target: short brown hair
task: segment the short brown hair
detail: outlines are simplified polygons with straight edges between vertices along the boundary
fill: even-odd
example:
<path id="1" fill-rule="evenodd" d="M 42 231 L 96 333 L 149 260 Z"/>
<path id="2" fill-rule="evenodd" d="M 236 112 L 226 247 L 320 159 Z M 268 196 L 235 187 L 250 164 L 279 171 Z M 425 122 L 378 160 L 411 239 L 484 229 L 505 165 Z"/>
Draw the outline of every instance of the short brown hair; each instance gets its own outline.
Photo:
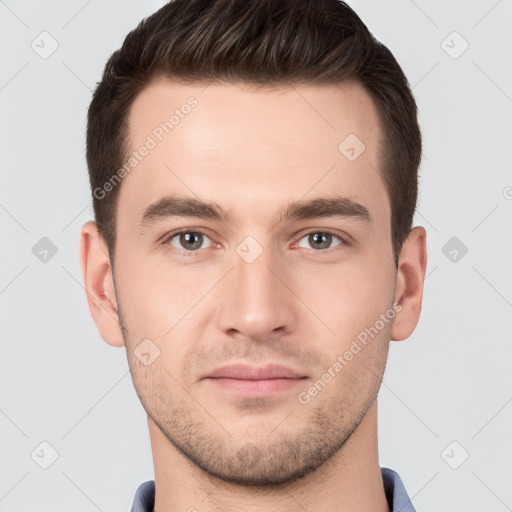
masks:
<path id="1" fill-rule="evenodd" d="M 355 80 L 369 92 L 377 108 L 383 134 L 380 171 L 390 200 L 392 248 L 396 267 L 403 243 L 411 230 L 418 195 L 418 171 L 421 159 L 421 134 L 417 119 L 417 107 L 407 80 L 391 52 L 375 38 L 354 11 L 341 0 L 173 0 L 145 19 L 127 35 L 121 48 L 112 54 L 106 64 L 101 81 L 97 84 L 88 112 L 86 151 L 95 217 L 99 231 L 107 243 L 112 263 L 115 250 L 116 232 L 116 207 L 120 186 L 116 186 L 101 199 L 94 191 L 100 189 L 122 166 L 129 151 L 128 114 L 135 97 L 159 75 L 189 82 L 212 81 L 232 83 L 241 82 L 258 85 L 303 84 L 324 84 Z"/>

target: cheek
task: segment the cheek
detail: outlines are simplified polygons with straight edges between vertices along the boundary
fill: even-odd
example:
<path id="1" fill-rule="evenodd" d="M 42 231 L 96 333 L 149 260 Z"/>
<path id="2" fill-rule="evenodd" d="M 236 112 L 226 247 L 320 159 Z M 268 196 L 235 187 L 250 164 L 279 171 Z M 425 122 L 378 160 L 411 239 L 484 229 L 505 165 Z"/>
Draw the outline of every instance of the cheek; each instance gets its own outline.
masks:
<path id="1" fill-rule="evenodd" d="M 208 292 L 218 280 L 210 273 L 201 274 L 196 271 L 183 269 L 160 264 L 148 264 L 149 258 L 138 263 L 127 258 L 120 263 L 118 285 L 124 323 L 128 333 L 127 348 L 131 352 L 133 371 L 137 372 L 141 387 L 146 389 L 158 381 L 173 386 L 173 377 L 179 381 L 183 379 L 183 365 L 189 356 L 186 351 L 190 345 L 202 339 L 207 323 L 211 317 L 208 311 L 215 311 L 215 305 L 209 305 L 206 297 Z M 155 360 L 147 368 L 141 365 L 135 354 L 148 351 Z"/>
<path id="2" fill-rule="evenodd" d="M 326 341 L 332 340 L 333 347 L 348 342 L 360 332 L 374 324 L 377 319 L 389 309 L 393 285 L 393 275 L 388 269 L 361 255 L 361 257 L 353 258 L 338 265 L 322 265 L 298 267 L 294 269 L 295 274 L 293 288 L 311 310 L 332 332 L 326 329 Z"/>
<path id="3" fill-rule="evenodd" d="M 159 338 L 169 331 L 190 308 L 195 296 L 199 291 L 194 291 L 197 286 L 186 286 L 186 279 L 169 265 L 163 266 L 160 259 L 145 256 L 141 251 L 136 255 L 134 250 L 127 248 L 116 264 L 116 281 L 124 318 L 127 328 L 132 336 L 139 338 Z"/>

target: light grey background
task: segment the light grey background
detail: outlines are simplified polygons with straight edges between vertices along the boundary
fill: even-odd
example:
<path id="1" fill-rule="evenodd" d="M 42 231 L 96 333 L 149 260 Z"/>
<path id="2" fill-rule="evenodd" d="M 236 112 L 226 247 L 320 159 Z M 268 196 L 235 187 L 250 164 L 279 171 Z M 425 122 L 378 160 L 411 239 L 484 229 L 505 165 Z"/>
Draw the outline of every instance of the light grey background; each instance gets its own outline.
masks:
<path id="1" fill-rule="evenodd" d="M 92 217 L 84 152 L 86 110 L 106 60 L 140 19 L 163 5 L 163 1 L 0 0 L 0 170 L 0 217 L 2 257 L 0 269 L 1 354 L 0 361 L 0 512 L 34 511 L 128 511 L 138 484 L 154 476 L 145 414 L 132 386 L 124 350 L 108 346 L 99 335 L 88 311 L 78 259 L 79 226 Z M 512 511 L 512 345 L 512 256 L 512 1 L 353 0 L 349 2 L 374 34 L 395 53 L 411 84 L 419 107 L 424 143 L 419 209 L 415 221 L 427 228 L 429 255 L 422 316 L 415 333 L 406 341 L 392 343 L 379 402 L 379 437 L 381 465 L 398 470 L 417 511 Z M 43 236 L 51 240 L 58 252 L 45 254 Z M 40 467 L 51 463 L 54 449 L 59 457 L 46 469 Z M 52 49 L 53 39 L 59 45 L 52 55 L 44 55 Z"/>

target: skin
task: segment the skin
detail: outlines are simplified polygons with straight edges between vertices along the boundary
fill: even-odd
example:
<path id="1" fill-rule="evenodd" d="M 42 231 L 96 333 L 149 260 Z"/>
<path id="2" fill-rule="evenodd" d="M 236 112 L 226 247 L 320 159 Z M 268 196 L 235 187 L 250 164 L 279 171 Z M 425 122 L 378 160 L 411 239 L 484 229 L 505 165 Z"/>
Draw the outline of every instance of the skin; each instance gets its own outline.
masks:
<path id="1" fill-rule="evenodd" d="M 385 367 L 389 341 L 409 338 L 419 320 L 427 258 L 425 228 L 413 227 L 401 251 L 398 271 L 393 264 L 390 203 L 379 172 L 381 127 L 372 98 L 357 83 L 256 88 L 232 84 L 183 84 L 159 77 L 136 98 L 129 115 L 131 148 L 139 148 L 156 126 L 193 96 L 199 104 L 124 178 L 119 195 L 114 274 L 111 267 L 107 247 L 91 220 L 82 226 L 80 258 L 90 311 L 103 339 L 112 346 L 125 346 L 135 389 L 147 413 L 155 470 L 156 496 L 155 511 L 297 511 L 388 511 L 378 460 L 376 399 Z M 256 366 L 275 363 L 291 367 L 306 377 L 298 385 L 270 397 L 244 398 L 218 387 L 203 377 L 217 367 L 238 362 Z M 228 222 L 192 217 L 167 217 L 143 228 L 140 213 L 150 204 L 169 193 L 216 202 L 231 213 Z M 349 197 L 369 209 L 371 224 L 354 217 L 327 217 L 282 222 L 280 210 L 290 202 L 336 195 Z M 298 394 L 310 388 L 362 332 L 400 301 L 401 310 L 308 404 L 299 403 Z M 349 161 L 337 147 L 350 132 L 357 135 L 367 147 L 355 161 Z M 183 237 L 163 238 L 179 228 L 199 229 L 207 233 L 193 257 Z M 237 246 L 249 235 L 261 245 L 262 253 L 250 264 L 237 253 Z M 134 350 L 146 338 L 161 352 L 147 367 L 136 356 Z M 327 231 L 335 233 L 324 248 L 306 235 Z"/>

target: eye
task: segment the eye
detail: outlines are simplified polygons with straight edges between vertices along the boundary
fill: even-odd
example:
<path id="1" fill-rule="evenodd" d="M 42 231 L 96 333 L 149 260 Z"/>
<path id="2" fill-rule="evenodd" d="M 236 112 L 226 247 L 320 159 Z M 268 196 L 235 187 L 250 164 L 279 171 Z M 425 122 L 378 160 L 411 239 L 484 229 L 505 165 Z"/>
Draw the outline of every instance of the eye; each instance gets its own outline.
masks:
<path id="1" fill-rule="evenodd" d="M 205 240 L 211 241 L 207 235 L 201 231 L 185 229 L 171 233 L 163 242 L 164 244 L 168 244 L 180 250 L 177 252 L 196 252 L 202 248 L 208 248 L 212 247 L 212 243 L 206 247 L 202 247 Z M 171 242 L 176 239 L 175 244 Z"/>
<path id="2" fill-rule="evenodd" d="M 339 236 L 331 232 L 327 231 L 312 231 L 301 238 L 301 240 L 306 239 L 308 244 L 314 249 L 328 249 L 345 243 L 343 239 Z M 332 246 L 332 244 L 333 238 L 334 238 L 340 241 Z M 299 247 L 305 247 L 301 245 L 299 240 Z"/>

